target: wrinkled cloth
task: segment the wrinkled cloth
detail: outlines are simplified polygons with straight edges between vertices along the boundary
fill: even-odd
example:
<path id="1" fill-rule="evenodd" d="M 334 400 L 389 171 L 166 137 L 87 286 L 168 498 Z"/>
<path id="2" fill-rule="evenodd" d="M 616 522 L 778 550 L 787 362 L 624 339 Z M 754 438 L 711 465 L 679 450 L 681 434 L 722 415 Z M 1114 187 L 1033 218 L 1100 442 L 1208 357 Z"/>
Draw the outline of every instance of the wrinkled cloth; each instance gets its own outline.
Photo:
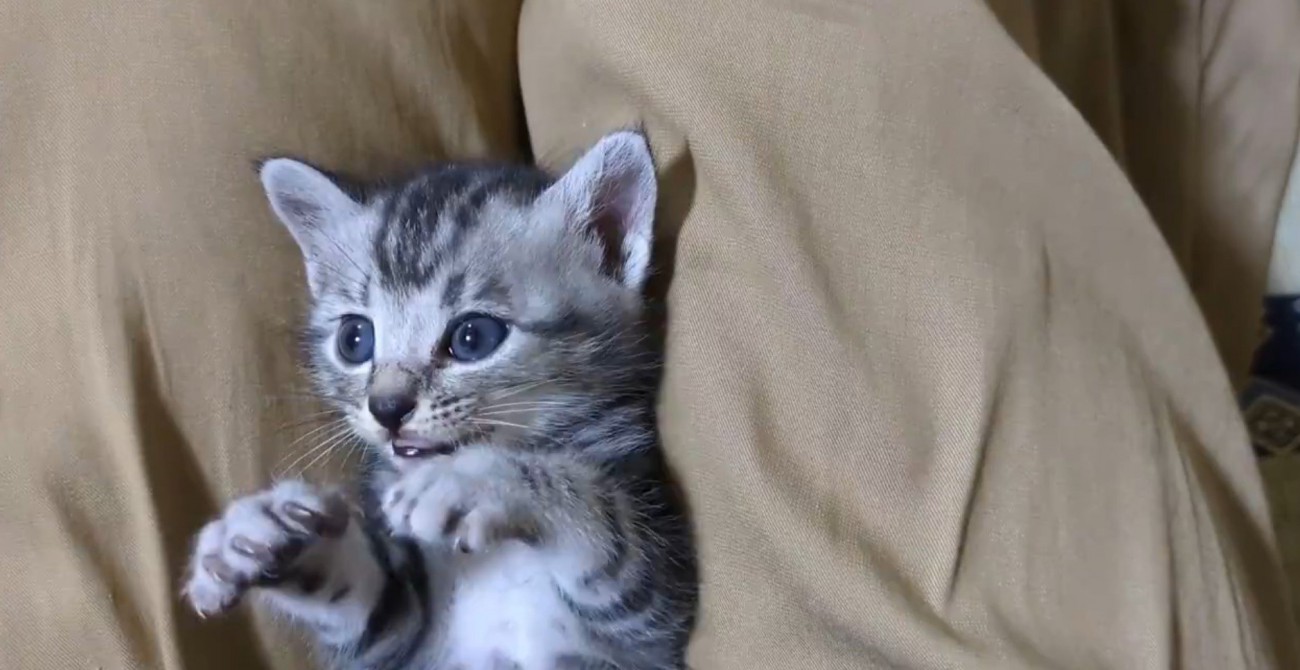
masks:
<path id="1" fill-rule="evenodd" d="M 385 175 L 430 159 L 532 157 L 558 170 L 600 134 L 620 126 L 646 129 L 662 175 L 656 289 L 667 305 L 666 364 L 660 411 L 665 447 L 690 504 L 702 555 L 702 607 L 690 661 L 695 668 L 1300 668 L 1265 502 L 1223 360 L 1238 374 L 1248 353 L 1281 190 L 1295 145 L 1300 8 L 1285 0 L 1130 3 L 1069 11 L 1027 1 L 559 0 L 359 3 L 351 0 L 141 0 L 131 3 L 0 0 L 0 341 L 0 575 L 0 647 L 6 668 L 307 668 L 300 636 L 253 611 L 200 622 L 175 597 L 191 535 L 229 499 L 282 476 L 336 477 L 347 450 L 331 450 L 295 361 L 294 330 L 305 296 L 298 252 L 264 205 L 249 161 L 282 152 L 360 175 Z"/>

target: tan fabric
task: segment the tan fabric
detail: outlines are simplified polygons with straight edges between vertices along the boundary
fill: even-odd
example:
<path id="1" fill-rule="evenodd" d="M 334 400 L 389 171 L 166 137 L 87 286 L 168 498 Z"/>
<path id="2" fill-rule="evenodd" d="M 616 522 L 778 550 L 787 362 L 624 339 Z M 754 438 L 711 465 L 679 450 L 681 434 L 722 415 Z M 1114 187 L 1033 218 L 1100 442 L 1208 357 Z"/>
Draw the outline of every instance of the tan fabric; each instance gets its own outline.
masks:
<path id="1" fill-rule="evenodd" d="M 668 176 L 664 229 L 676 238 L 663 421 L 669 452 L 685 480 L 703 544 L 704 614 L 692 661 L 700 668 L 985 667 L 1300 667 L 1255 468 L 1214 349 L 1164 242 L 1104 148 L 983 7 L 972 3 L 884 3 L 624 2 L 541 0 L 526 3 L 519 42 L 525 111 L 540 156 L 565 156 L 611 125 L 644 121 Z"/>
<path id="2" fill-rule="evenodd" d="M 255 639 L 253 622 L 243 617 L 204 623 L 185 611 L 175 594 L 191 535 L 221 501 L 264 485 L 271 473 L 281 471 L 324 435 L 301 423 L 314 411 L 295 372 L 294 328 L 301 311 L 301 261 L 295 245 L 269 215 L 249 161 L 282 151 L 364 174 L 448 154 L 511 156 L 521 144 L 514 62 L 517 5 L 463 1 L 359 3 L 354 0 L 136 1 L 120 3 L 2 0 L 0 8 L 0 301 L 3 306 L 0 366 L 0 604 L 0 668 L 256 668 L 287 658 L 286 635 Z"/>
<path id="3" fill-rule="evenodd" d="M 669 361 L 663 407 L 666 443 L 692 503 L 704 554 L 704 608 L 693 656 L 696 668 L 1299 667 L 1257 477 L 1214 349 L 1174 261 L 1123 175 L 1074 109 L 977 1 L 815 2 L 528 0 L 520 24 L 520 75 L 535 152 L 557 166 L 610 126 L 645 123 L 663 164 L 662 257 L 676 257 L 669 285 Z M 369 3 L 350 0 L 139 0 L 130 3 L 0 0 L 0 418 L 0 666 L 20 668 L 292 668 L 297 645 L 244 617 L 199 623 L 173 597 L 189 535 L 224 499 L 312 461 L 311 407 L 293 373 L 291 328 L 301 306 L 297 253 L 263 207 L 247 161 L 281 150 L 371 175 L 426 158 L 523 153 L 515 71 L 516 3 L 477 0 Z M 1249 202 L 1265 202 L 1275 173 L 1243 148 L 1239 162 L 1213 162 Z M 1027 28 L 1033 54 L 1068 53 L 1026 10 L 1005 2 L 1003 23 Z M 1214 34 L 1247 51 L 1252 27 L 1295 36 L 1257 12 Z M 1295 101 L 1281 96 L 1266 118 L 1279 128 L 1296 119 Z M 1237 230 L 1217 215 L 1204 223 L 1220 236 Z M 1161 221 L 1167 236 L 1182 230 L 1177 216 Z"/>
<path id="4" fill-rule="evenodd" d="M 1258 340 L 1258 326 L 1271 246 L 1300 124 L 1300 7 L 1294 0 L 1165 0 L 1129 2 L 1058 2 L 1054 0 L 991 0 L 991 5 L 1010 31 L 1075 104 L 1128 173 L 1183 268 L 1234 381 L 1242 382 Z"/>

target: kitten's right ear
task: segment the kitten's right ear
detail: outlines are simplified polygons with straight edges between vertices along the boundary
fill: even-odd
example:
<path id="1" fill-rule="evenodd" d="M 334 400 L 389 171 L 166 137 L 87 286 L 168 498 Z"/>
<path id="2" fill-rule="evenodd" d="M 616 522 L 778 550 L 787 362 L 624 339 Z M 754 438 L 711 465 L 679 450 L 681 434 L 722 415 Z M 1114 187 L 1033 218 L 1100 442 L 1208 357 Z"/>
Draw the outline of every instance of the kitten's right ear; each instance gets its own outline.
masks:
<path id="1" fill-rule="evenodd" d="M 346 250 L 364 243 L 366 207 L 348 194 L 324 173 L 302 162 L 286 158 L 273 158 L 263 162 L 258 169 L 259 176 L 272 210 L 289 231 L 302 251 L 306 262 L 309 282 L 313 293 L 319 294 L 327 280 L 343 280 L 364 281 L 364 276 L 350 277 L 353 272 L 360 272 Z"/>

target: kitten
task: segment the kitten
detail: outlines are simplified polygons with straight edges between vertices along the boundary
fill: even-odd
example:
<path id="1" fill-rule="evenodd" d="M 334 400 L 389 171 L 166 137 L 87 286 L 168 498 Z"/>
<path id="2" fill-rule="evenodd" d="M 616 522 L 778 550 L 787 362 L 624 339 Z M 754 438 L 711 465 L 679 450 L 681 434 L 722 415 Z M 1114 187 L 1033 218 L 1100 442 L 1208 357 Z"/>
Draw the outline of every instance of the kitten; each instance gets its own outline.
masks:
<path id="1" fill-rule="evenodd" d="M 652 413 L 658 362 L 642 317 L 657 187 L 649 148 L 640 133 L 620 132 L 603 138 L 557 181 L 530 167 L 447 164 L 361 197 L 313 167 L 286 158 L 263 163 L 259 173 L 272 208 L 303 250 L 313 304 L 306 335 L 309 364 L 320 393 L 339 409 L 376 458 L 356 507 L 337 492 L 289 480 L 235 502 L 199 533 L 183 594 L 202 615 L 224 612 L 251 591 L 313 631 L 332 667 L 379 669 L 662 669 L 682 667 L 697 595 L 690 531 L 668 489 Z"/>

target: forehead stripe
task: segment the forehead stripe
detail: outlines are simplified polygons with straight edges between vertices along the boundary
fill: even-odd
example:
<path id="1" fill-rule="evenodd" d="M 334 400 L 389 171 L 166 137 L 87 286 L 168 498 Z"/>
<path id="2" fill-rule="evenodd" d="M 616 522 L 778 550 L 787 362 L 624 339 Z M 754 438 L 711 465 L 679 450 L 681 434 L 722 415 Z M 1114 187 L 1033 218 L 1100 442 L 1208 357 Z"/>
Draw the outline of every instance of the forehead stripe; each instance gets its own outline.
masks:
<path id="1" fill-rule="evenodd" d="M 374 245 L 374 252 L 380 283 L 389 290 L 418 290 L 433 280 L 446 259 L 456 256 L 468 235 L 481 219 L 481 212 L 488 200 L 498 195 L 520 203 L 531 201 L 549 185 L 550 178 L 538 170 L 516 166 L 497 167 L 453 165 L 433 169 L 411 180 L 388 200 Z"/>
<path id="2" fill-rule="evenodd" d="M 441 306 L 446 309 L 450 309 L 459 303 L 462 299 L 464 292 L 466 280 L 466 276 L 464 272 L 457 272 L 449 277 L 444 287 L 443 293 L 441 297 Z"/>
<path id="3" fill-rule="evenodd" d="M 473 182 L 472 173 L 466 168 L 455 166 L 438 169 L 411 180 L 390 199 L 374 244 L 374 253 L 381 283 L 388 289 L 418 288 L 428 283 L 435 274 L 440 253 L 434 247 L 434 227 L 450 201 L 464 191 Z"/>

